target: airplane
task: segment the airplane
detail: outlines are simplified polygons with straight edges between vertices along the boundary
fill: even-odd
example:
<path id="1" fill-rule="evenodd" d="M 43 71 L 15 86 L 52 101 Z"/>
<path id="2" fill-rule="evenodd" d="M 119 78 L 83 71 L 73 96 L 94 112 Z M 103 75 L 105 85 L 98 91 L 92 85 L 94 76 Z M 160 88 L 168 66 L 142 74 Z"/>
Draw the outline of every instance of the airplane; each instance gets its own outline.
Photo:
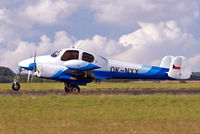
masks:
<path id="1" fill-rule="evenodd" d="M 24 60 L 18 63 L 19 67 L 13 82 L 12 89 L 17 92 L 20 88 L 19 79 L 20 73 L 26 70 L 29 71 L 28 76 L 28 82 L 31 76 L 35 76 L 41 78 L 51 79 L 59 81 L 64 82 L 64 89 L 66 93 L 79 93 L 80 91 L 79 85 L 86 85 L 94 80 L 99 81 L 103 79 L 160 79 L 164 80 L 185 79 L 189 79 L 191 75 L 190 69 L 185 61 L 185 57 L 181 56 L 165 56 L 162 60 L 160 66 L 152 66 L 141 64 L 136 64 L 128 63 L 120 61 L 112 60 L 107 59 L 102 56 L 97 55 L 88 51 L 83 50 L 76 48 L 68 48 L 59 50 L 50 55 L 40 56 L 36 56 L 36 52 L 34 57 Z"/>

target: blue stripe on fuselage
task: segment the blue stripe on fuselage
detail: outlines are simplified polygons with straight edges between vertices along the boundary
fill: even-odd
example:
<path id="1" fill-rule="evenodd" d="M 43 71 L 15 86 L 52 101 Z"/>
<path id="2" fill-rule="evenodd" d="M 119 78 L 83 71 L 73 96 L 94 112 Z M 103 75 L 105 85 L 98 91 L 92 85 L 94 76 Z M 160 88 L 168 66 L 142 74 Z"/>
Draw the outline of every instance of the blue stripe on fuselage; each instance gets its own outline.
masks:
<path id="1" fill-rule="evenodd" d="M 118 78 L 121 79 L 119 78 L 136 79 L 171 79 L 168 76 L 167 72 L 170 70 L 166 68 L 154 67 L 153 65 L 150 70 L 145 73 L 136 73 L 128 74 L 124 72 L 114 72 L 99 70 L 94 70 L 93 73 L 94 73 L 96 78 L 101 78 L 99 79 L 108 78 L 112 78 L 110 79 L 114 78 L 114 79 Z"/>
<path id="2" fill-rule="evenodd" d="M 128 74 L 124 72 L 113 72 L 105 70 L 95 70 L 91 71 L 95 74 L 95 78 L 98 79 L 121 79 L 119 78 L 126 79 L 172 79 L 170 78 L 169 78 L 167 72 L 170 70 L 166 68 L 154 67 L 154 66 L 150 68 L 149 71 L 143 73 L 137 72 L 139 73 L 130 73 Z M 50 79 L 53 79 L 67 82 L 71 84 L 80 85 L 82 85 L 92 81 L 93 80 L 87 80 L 73 81 L 69 80 L 69 79 L 71 75 L 67 74 L 64 73 L 63 70 L 61 70 L 57 71 Z"/>

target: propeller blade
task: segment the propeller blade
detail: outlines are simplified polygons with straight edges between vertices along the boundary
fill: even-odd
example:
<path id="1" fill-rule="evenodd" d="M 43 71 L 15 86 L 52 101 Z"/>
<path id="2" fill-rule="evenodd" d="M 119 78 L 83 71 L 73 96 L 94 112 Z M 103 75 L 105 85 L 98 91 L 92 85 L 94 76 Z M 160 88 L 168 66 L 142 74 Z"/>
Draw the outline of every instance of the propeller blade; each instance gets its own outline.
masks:
<path id="1" fill-rule="evenodd" d="M 32 72 L 31 75 L 30 81 L 32 82 L 33 78 L 34 71 L 30 71 Z"/>
<path id="2" fill-rule="evenodd" d="M 30 78 L 33 77 L 31 75 L 31 71 L 28 71 L 28 75 L 27 82 L 30 82 Z"/>
<path id="3" fill-rule="evenodd" d="M 35 50 L 34 57 L 34 63 L 36 63 L 36 52 Z"/>
<path id="4" fill-rule="evenodd" d="M 33 77 L 33 73 L 36 72 L 37 68 L 36 61 L 36 52 L 35 50 L 34 57 L 34 63 L 35 67 L 34 65 L 32 75 Z"/>

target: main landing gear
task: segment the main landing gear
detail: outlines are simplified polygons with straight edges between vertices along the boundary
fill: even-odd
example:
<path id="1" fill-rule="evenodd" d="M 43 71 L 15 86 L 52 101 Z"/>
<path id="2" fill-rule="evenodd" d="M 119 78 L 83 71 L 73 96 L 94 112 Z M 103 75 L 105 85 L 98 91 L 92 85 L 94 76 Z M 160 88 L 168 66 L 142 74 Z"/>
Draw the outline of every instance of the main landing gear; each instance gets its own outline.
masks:
<path id="1" fill-rule="evenodd" d="M 65 92 L 67 93 L 71 93 L 76 94 L 80 93 L 80 89 L 79 86 L 75 85 L 66 84 L 65 82 Z"/>
<path id="2" fill-rule="evenodd" d="M 20 88 L 20 84 L 18 83 L 19 79 L 19 75 L 21 74 L 22 70 L 23 69 L 19 68 L 14 79 L 14 81 L 12 85 L 12 89 L 15 91 L 18 91 Z"/>

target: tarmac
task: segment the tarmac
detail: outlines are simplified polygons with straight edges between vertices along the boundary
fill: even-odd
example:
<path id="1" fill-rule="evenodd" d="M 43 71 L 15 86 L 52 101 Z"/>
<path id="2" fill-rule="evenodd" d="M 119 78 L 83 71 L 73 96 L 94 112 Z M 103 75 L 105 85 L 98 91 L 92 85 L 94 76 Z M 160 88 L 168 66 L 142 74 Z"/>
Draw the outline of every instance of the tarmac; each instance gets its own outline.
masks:
<path id="1" fill-rule="evenodd" d="M 171 89 L 173 90 L 122 90 L 106 90 L 88 91 L 82 91 L 81 90 L 80 95 L 99 95 L 103 94 L 108 95 L 141 95 L 146 95 L 163 94 L 170 94 L 174 95 L 187 94 L 200 94 L 200 90 L 189 90 L 191 89 L 185 90 L 187 89 L 181 90 L 175 90 Z M 58 91 L 48 90 L 46 91 L 2 91 L 0 92 L 0 96 L 5 95 L 11 95 L 15 96 L 30 95 L 38 96 L 45 95 L 69 95 L 69 93 L 65 93 L 64 91 Z"/>

